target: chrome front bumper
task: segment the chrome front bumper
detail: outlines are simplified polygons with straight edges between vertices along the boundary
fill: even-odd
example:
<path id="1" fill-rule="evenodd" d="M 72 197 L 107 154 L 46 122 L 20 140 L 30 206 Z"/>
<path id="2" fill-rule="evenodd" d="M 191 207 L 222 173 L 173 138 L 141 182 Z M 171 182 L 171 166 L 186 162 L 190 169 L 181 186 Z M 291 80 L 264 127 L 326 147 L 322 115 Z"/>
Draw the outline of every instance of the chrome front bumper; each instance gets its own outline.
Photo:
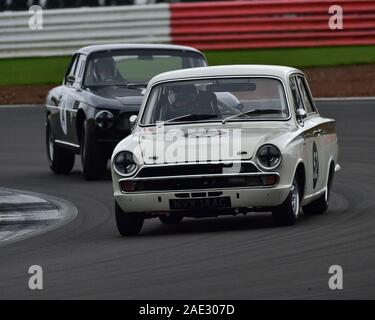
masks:
<path id="1" fill-rule="evenodd" d="M 161 192 L 151 192 L 139 193 L 135 192 L 125 193 L 119 190 L 115 192 L 114 196 L 121 209 L 126 212 L 147 212 L 151 213 L 162 212 L 171 212 L 169 200 L 174 199 L 180 199 L 179 194 L 184 193 L 188 193 L 191 199 L 192 194 L 206 193 L 208 197 L 208 192 L 220 192 L 220 197 L 230 197 L 231 201 L 231 208 L 271 207 L 279 205 L 284 202 L 290 191 L 290 186 L 281 186 L 280 185 L 270 188 L 249 188 L 227 189 L 212 189 L 190 190 L 185 190 Z"/>

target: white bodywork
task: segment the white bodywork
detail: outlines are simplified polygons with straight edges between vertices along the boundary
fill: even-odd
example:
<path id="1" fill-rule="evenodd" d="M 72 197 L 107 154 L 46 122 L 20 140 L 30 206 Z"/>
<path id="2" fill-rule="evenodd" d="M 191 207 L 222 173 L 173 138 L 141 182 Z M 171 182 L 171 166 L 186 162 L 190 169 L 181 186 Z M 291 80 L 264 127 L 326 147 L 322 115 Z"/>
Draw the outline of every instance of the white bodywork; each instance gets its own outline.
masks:
<path id="1" fill-rule="evenodd" d="M 308 113 L 303 120 L 296 115 L 296 105 L 291 87 L 291 81 L 297 79 L 305 79 L 304 75 L 299 69 L 277 66 L 245 65 L 198 68 L 168 72 L 154 77 L 149 83 L 137 122 L 132 133 L 118 144 L 112 156 L 112 172 L 114 195 L 117 202 L 124 212 L 166 213 L 171 211 L 170 206 L 170 199 L 179 199 L 175 194 L 186 193 L 202 193 L 208 196 L 208 192 L 221 192 L 222 197 L 231 197 L 231 208 L 269 208 L 282 204 L 289 194 L 297 170 L 304 170 L 303 193 L 301 197 L 301 204 L 305 205 L 321 196 L 326 191 L 330 170 L 338 171 L 338 146 L 334 120 L 321 117 L 317 111 Z M 119 182 L 125 180 L 136 181 L 155 179 L 161 184 L 169 177 L 164 175 L 159 177 L 147 178 L 141 178 L 137 175 L 142 169 L 159 166 L 165 168 L 176 164 L 166 162 L 155 164 L 138 149 L 143 136 L 154 141 L 158 139 L 153 128 L 141 126 L 138 122 L 142 115 L 151 89 L 158 84 L 171 81 L 221 77 L 268 77 L 280 80 L 284 86 L 286 98 L 290 113 L 290 117 L 282 121 L 252 121 L 201 123 L 168 126 L 168 129 L 175 128 L 184 132 L 192 128 L 197 128 L 208 131 L 213 129 L 219 132 L 236 128 L 241 129 L 242 134 L 241 145 L 242 154 L 230 159 L 234 163 L 252 163 L 259 171 L 251 174 L 259 176 L 272 173 L 280 176 L 277 184 L 271 187 L 267 186 L 228 188 L 192 188 L 184 190 L 172 190 L 129 192 L 122 191 Z M 262 170 L 258 163 L 256 156 L 259 148 L 265 144 L 272 144 L 280 149 L 282 156 L 282 163 L 274 170 L 270 171 Z M 129 177 L 120 174 L 114 169 L 113 162 L 115 156 L 122 151 L 129 151 L 135 154 L 139 163 L 137 171 Z M 200 147 L 204 148 L 215 143 L 205 141 Z M 197 177 L 183 175 L 180 179 L 193 179 Z M 228 172 L 221 175 L 235 176 L 241 174 Z M 212 163 L 219 163 L 227 159 L 214 159 Z M 189 139 L 185 134 L 178 139 L 184 140 Z M 318 158 L 318 170 L 314 160 L 314 156 Z M 193 161 L 180 165 L 187 165 L 197 163 Z M 314 171 L 318 176 L 314 178 Z M 163 142 L 168 145 L 168 141 Z"/>

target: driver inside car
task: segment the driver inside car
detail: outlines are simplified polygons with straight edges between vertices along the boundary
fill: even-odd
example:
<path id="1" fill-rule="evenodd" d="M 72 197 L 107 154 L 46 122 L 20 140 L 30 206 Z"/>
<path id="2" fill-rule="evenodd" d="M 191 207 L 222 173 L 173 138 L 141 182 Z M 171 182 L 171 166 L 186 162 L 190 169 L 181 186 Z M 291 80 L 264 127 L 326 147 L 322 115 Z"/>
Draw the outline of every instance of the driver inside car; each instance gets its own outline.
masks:
<path id="1" fill-rule="evenodd" d="M 112 57 L 106 57 L 102 58 L 94 59 L 93 76 L 94 79 L 97 84 L 108 84 L 110 85 L 123 84 L 125 81 L 117 69 L 116 63 Z"/>
<path id="2" fill-rule="evenodd" d="M 180 86 L 175 86 L 170 89 L 168 95 L 168 102 L 164 112 L 165 116 L 164 115 L 164 120 L 168 120 L 180 117 L 185 115 L 192 114 L 196 106 L 196 102 L 198 94 L 196 89 L 194 85 L 178 85 Z"/>

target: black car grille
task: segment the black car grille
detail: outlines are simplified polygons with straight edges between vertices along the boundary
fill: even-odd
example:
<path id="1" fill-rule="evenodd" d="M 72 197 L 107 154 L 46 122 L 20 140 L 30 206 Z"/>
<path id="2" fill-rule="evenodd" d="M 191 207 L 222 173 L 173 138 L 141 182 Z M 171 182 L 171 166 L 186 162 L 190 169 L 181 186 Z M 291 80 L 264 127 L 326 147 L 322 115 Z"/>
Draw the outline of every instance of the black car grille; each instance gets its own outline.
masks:
<path id="1" fill-rule="evenodd" d="M 238 163 L 238 167 L 232 163 L 227 164 L 221 163 L 215 164 L 207 164 L 177 165 L 157 166 L 153 166 L 143 167 L 140 171 L 137 176 L 140 177 L 157 177 L 170 176 L 193 175 L 221 174 L 226 173 L 255 173 L 259 171 L 254 164 L 250 163 Z"/>
<path id="2" fill-rule="evenodd" d="M 125 192 L 157 191 L 168 191 L 208 189 L 234 188 L 249 187 L 256 187 L 273 186 L 277 184 L 279 178 L 274 174 L 268 174 L 267 177 L 272 178 L 272 183 L 268 183 L 262 179 L 260 175 L 240 176 L 230 176 L 208 177 L 196 177 L 187 179 L 185 178 L 174 178 L 159 180 L 158 179 L 152 180 L 132 181 L 126 180 L 120 181 L 120 187 Z"/>

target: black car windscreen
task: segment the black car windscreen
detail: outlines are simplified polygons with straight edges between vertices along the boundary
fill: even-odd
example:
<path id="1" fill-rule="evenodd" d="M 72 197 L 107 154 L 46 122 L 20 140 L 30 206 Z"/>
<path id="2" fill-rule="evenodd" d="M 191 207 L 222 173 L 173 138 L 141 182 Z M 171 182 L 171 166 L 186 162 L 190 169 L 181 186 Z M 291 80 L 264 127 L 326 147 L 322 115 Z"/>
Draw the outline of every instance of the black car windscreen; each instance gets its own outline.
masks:
<path id="1" fill-rule="evenodd" d="M 84 79 L 84 86 L 104 86 L 123 85 L 135 83 L 147 83 L 150 79 L 158 74 L 168 71 L 197 67 L 201 67 L 206 65 L 204 57 L 197 52 L 189 51 L 167 50 L 135 50 L 116 50 L 94 53 L 88 57 Z"/>

